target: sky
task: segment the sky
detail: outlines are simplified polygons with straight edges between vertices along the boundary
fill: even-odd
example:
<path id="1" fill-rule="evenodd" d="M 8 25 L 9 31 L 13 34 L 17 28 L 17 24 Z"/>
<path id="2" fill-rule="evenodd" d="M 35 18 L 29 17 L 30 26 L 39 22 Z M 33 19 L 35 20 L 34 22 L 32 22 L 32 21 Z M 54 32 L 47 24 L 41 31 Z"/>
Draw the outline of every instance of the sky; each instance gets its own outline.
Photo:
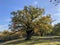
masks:
<path id="1" fill-rule="evenodd" d="M 22 10 L 24 6 L 30 6 L 28 5 L 36 6 L 37 8 L 37 6 L 41 8 L 44 8 L 45 10 L 45 14 L 51 14 L 52 19 L 55 20 L 57 20 L 52 23 L 53 25 L 59 23 L 60 22 L 59 18 L 60 20 L 60 4 L 56 6 L 52 3 L 54 2 L 49 2 L 49 0 L 0 0 L 0 31 L 7 30 L 8 30 L 9 26 L 8 25 L 10 24 L 11 18 L 11 14 L 9 14 L 13 11 Z"/>

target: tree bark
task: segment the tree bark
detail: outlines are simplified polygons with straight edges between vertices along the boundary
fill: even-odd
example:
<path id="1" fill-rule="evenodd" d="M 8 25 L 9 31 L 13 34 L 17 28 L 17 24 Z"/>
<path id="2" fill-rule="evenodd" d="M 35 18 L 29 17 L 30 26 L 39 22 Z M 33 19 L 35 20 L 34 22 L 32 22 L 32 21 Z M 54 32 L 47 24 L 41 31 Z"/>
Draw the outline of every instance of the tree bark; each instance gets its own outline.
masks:
<path id="1" fill-rule="evenodd" d="M 27 35 L 26 33 L 26 39 L 24 40 L 31 40 L 32 34 L 33 34 L 33 30 L 26 31 Z"/>
<path id="2" fill-rule="evenodd" d="M 41 34 L 42 37 L 43 35 L 43 33 L 39 33 Z"/>

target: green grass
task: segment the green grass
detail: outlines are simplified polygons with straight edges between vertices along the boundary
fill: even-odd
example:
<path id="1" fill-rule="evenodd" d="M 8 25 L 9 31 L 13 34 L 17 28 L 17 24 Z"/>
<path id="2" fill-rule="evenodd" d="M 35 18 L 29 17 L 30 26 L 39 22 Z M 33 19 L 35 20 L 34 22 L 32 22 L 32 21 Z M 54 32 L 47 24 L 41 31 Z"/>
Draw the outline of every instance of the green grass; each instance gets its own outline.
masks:
<path id="1" fill-rule="evenodd" d="M 60 45 L 60 42 L 51 42 L 47 41 L 39 42 L 38 41 L 34 42 L 31 42 L 27 41 L 29 42 L 19 43 L 15 43 L 5 44 L 8 45 Z"/>
<path id="2" fill-rule="evenodd" d="M 60 40 L 59 39 L 57 40 L 58 39 L 52 40 L 57 37 L 43 37 L 37 36 L 39 37 L 34 36 L 36 37 L 32 37 L 32 40 L 26 41 L 22 40 L 24 39 L 14 42 L 12 42 L 4 45 L 60 45 Z"/>

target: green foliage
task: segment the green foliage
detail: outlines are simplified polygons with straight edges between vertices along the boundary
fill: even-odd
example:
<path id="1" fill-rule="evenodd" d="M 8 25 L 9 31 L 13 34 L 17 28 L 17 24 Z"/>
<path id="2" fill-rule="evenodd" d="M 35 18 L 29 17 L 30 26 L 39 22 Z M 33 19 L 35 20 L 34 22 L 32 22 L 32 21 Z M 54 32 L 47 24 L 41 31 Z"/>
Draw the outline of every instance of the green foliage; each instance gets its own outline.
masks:
<path id="1" fill-rule="evenodd" d="M 40 35 L 42 32 L 42 35 L 50 34 L 52 32 L 53 26 L 51 24 L 52 20 L 49 14 L 48 16 L 44 16 L 38 20 L 38 23 L 35 23 L 35 27 L 38 31 L 39 33 L 40 31 Z M 37 22 L 37 21 L 36 20 L 36 22 Z"/>
<path id="2" fill-rule="evenodd" d="M 58 23 L 54 25 L 53 31 L 54 35 L 60 35 L 60 23 Z"/>

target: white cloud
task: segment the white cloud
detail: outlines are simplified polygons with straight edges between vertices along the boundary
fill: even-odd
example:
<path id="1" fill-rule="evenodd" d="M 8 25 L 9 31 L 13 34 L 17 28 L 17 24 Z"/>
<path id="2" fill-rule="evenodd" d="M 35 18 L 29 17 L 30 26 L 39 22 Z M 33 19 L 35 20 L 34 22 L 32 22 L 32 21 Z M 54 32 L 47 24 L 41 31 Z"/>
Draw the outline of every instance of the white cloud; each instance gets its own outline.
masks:
<path id="1" fill-rule="evenodd" d="M 58 8 L 57 11 L 60 11 L 60 8 Z"/>
<path id="2" fill-rule="evenodd" d="M 56 11 L 59 12 L 60 12 L 60 5 L 57 5 L 56 7 Z"/>
<path id="3" fill-rule="evenodd" d="M 0 25 L 0 31 L 7 30 L 8 28 L 8 24 L 3 24 L 5 25 Z"/>
<path id="4" fill-rule="evenodd" d="M 60 17 L 60 13 L 56 13 L 53 15 Z"/>
<path id="5" fill-rule="evenodd" d="M 54 16 L 59 16 L 60 18 L 60 5 L 57 5 L 55 11 L 56 9 L 56 13 L 54 13 Z"/>
<path id="6" fill-rule="evenodd" d="M 53 19 L 54 20 L 56 20 L 51 24 L 53 25 L 59 23 L 60 23 L 60 13 L 58 12 L 57 12 L 52 15 Z"/>
<path id="7" fill-rule="evenodd" d="M 39 3 L 36 1 L 33 3 L 36 5 Z"/>
<path id="8" fill-rule="evenodd" d="M 5 19 L 6 23 L 8 21 L 11 21 L 11 19 Z"/>
<path id="9" fill-rule="evenodd" d="M 4 23 L 8 23 L 12 20 L 9 18 L 1 20 L 0 19 L 0 23 L 6 24 Z"/>
<path id="10" fill-rule="evenodd" d="M 33 3 L 34 6 L 38 6 L 38 1 L 35 0 Z"/>
<path id="11" fill-rule="evenodd" d="M 60 21 L 56 21 L 51 24 L 53 25 L 59 23 L 60 23 Z"/>
<path id="12" fill-rule="evenodd" d="M 60 5 L 57 5 L 55 11 L 56 9 L 56 13 L 55 13 L 52 15 L 53 17 L 56 21 L 55 21 L 52 23 L 53 25 L 59 23 L 60 21 Z"/>

